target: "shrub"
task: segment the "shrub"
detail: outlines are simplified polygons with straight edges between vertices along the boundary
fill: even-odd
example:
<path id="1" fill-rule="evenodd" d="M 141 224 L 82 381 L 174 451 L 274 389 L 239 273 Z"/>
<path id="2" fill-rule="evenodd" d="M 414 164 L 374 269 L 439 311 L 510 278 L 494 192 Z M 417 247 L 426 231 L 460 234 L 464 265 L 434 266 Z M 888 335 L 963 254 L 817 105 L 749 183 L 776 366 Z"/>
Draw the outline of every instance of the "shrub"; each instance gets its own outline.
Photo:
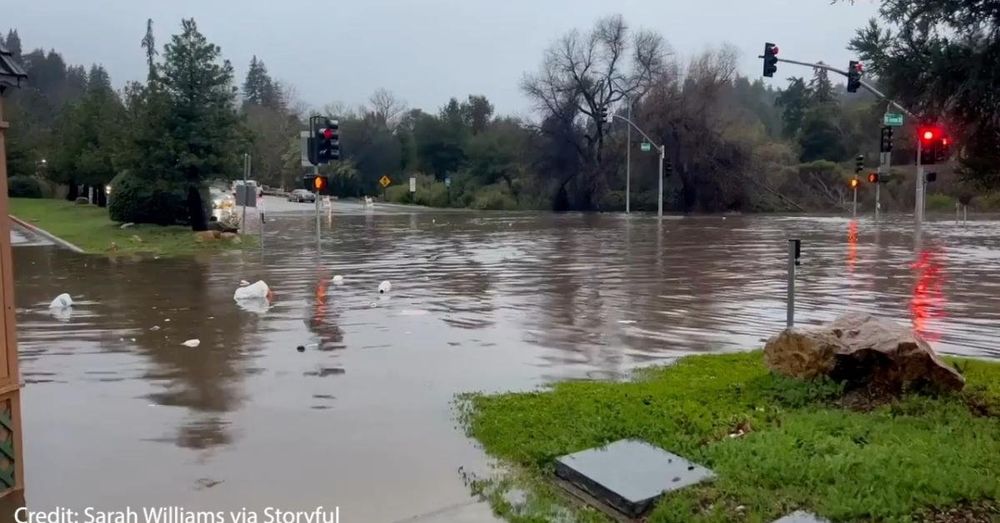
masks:
<path id="1" fill-rule="evenodd" d="M 625 208 L 625 195 L 624 191 L 609 191 L 600 198 L 598 205 L 599 210 L 605 212 L 612 212 L 623 211 Z"/>
<path id="2" fill-rule="evenodd" d="M 8 196 L 18 198 L 41 198 L 43 197 L 41 184 L 35 178 L 28 176 L 13 176 L 8 179 Z"/>
<path id="3" fill-rule="evenodd" d="M 476 194 L 470 206 L 475 209 L 488 210 L 514 210 L 518 208 L 516 200 L 497 185 L 482 187 Z"/>
<path id="4" fill-rule="evenodd" d="M 125 170 L 111 181 L 111 193 L 108 207 L 111 219 L 118 222 L 148 223 L 160 225 L 187 224 L 189 220 L 184 189 L 180 187 L 161 180 L 146 180 L 133 175 Z"/>
<path id="5" fill-rule="evenodd" d="M 928 195 L 926 203 L 927 209 L 933 211 L 954 211 L 956 202 L 955 198 L 949 195 L 939 194 L 932 194 Z"/>

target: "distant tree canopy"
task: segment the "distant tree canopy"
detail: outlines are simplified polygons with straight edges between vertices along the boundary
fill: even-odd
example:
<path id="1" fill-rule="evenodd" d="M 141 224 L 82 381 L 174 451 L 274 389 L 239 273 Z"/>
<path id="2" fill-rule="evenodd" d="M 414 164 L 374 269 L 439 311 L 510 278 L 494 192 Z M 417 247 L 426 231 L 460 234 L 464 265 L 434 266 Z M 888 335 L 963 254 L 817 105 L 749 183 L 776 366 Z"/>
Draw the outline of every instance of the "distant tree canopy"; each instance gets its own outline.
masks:
<path id="1" fill-rule="evenodd" d="M 942 120 L 957 138 L 961 153 L 961 164 L 966 177 L 986 189 L 1000 189 L 1000 52 L 1000 4 L 993 0 L 882 0 L 880 12 L 881 20 L 871 20 L 867 26 L 859 30 L 850 44 L 864 59 L 869 72 L 875 75 L 893 96 L 929 120 Z"/>
<path id="2" fill-rule="evenodd" d="M 253 177 L 262 184 L 293 189 L 303 184 L 299 132 L 306 128 L 309 115 L 319 112 L 340 120 L 342 160 L 323 167 L 337 196 L 382 195 L 379 179 L 387 175 L 394 183 L 384 194 L 395 201 L 414 201 L 404 185 L 411 175 L 427 186 L 417 192 L 418 203 L 492 209 L 623 210 L 626 198 L 627 125 L 619 118 L 601 122 L 601 108 L 622 117 L 631 109 L 632 120 L 664 148 L 673 173 L 664 183 L 665 210 L 687 212 L 842 209 L 855 154 L 877 159 L 880 121 L 886 106 L 865 93 L 847 94 L 821 70 L 805 78 L 790 78 L 786 89 L 774 89 L 762 80 L 737 74 L 738 50 L 726 45 L 687 58 L 675 57 L 661 34 L 632 30 L 620 15 L 602 18 L 586 31 L 572 31 L 556 38 L 521 85 L 537 111 L 528 119 L 501 115 L 483 94 L 455 93 L 441 108 L 412 108 L 388 89 L 376 88 L 364 105 L 331 104 L 315 112 L 296 100 L 294 87 L 272 78 L 261 56 L 253 56 L 238 90 L 231 66 L 190 19 L 182 22 L 180 32 L 158 49 L 151 19 L 139 44 L 147 61 L 147 78 L 115 91 L 104 68 L 68 65 L 55 50 L 24 51 L 16 30 L 0 38 L 21 57 L 29 74 L 29 84 L 7 96 L 9 174 L 31 176 L 69 187 L 68 197 L 75 198 L 77 188 L 100 187 L 122 175 L 132 195 L 155 202 L 158 221 L 205 227 L 206 183 L 239 176 L 243 153 L 250 153 Z M 987 72 L 965 70 L 968 63 L 989 63 L 993 32 L 947 40 L 930 30 L 920 52 L 942 45 L 962 67 L 926 94 L 905 70 L 917 64 L 905 39 L 925 32 L 890 33 L 877 24 L 860 33 L 855 46 L 868 46 L 875 36 L 894 45 L 868 59 L 869 70 L 900 97 L 945 115 L 949 122 L 964 121 L 961 132 L 988 131 L 963 137 L 963 168 L 987 187 L 995 170 L 996 96 Z M 640 149 L 641 136 L 632 132 L 629 208 L 648 211 L 657 209 L 658 154 Z M 969 2 L 956 20 L 941 21 L 944 2 L 928 2 L 941 30 L 985 13 L 985 2 Z M 892 194 L 912 194 L 912 181 L 884 185 L 882 202 L 904 209 L 913 199 Z M 914 12 L 914 2 L 885 2 L 882 15 L 891 26 Z M 952 184 L 946 174 L 932 189 L 966 197 L 969 190 Z M 894 162 L 912 162 L 913 148 L 897 138 Z M 995 30 L 996 19 L 986 15 L 983 27 Z M 982 114 L 969 109 L 978 98 Z"/>

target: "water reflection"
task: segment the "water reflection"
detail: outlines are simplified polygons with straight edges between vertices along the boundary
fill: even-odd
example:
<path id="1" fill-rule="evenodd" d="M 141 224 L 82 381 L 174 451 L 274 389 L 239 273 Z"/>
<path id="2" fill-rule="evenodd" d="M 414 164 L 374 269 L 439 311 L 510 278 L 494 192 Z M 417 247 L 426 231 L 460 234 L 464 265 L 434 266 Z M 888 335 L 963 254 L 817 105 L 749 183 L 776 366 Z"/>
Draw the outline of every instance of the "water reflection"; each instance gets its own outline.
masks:
<path id="1" fill-rule="evenodd" d="M 946 317 L 946 300 L 943 290 L 946 284 L 946 280 L 941 261 L 944 256 L 936 249 L 925 249 L 920 251 L 913 265 L 915 280 L 910 307 L 914 329 L 922 336 L 929 341 L 936 342 L 941 339 L 941 332 L 935 328 L 936 324 Z"/>

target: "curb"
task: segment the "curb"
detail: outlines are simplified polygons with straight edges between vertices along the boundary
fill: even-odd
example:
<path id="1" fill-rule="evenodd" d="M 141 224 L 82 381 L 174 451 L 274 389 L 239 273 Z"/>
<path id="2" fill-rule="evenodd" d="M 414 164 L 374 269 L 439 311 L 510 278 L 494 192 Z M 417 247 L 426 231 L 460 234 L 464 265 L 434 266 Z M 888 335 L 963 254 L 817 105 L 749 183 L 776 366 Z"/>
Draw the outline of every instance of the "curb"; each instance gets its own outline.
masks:
<path id="1" fill-rule="evenodd" d="M 56 244 L 62 247 L 78 253 L 86 253 L 83 249 L 36 226 L 18 218 L 12 215 L 8 215 L 11 221 L 12 221 L 34 233 L 44 237 Z"/>

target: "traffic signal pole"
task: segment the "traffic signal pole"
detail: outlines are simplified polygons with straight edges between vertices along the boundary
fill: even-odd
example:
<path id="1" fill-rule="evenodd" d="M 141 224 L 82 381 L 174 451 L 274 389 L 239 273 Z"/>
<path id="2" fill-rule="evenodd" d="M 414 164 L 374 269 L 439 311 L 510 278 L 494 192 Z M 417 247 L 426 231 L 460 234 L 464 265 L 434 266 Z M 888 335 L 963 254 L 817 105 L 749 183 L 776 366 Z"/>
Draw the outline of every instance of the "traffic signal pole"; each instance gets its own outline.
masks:
<path id="1" fill-rule="evenodd" d="M 917 142 L 915 205 L 914 217 L 916 226 L 919 228 L 923 220 L 924 210 L 924 188 L 925 178 L 921 161 L 921 141 L 918 135 Z M 860 86 L 864 88 L 882 100 L 887 102 L 912 118 L 920 120 L 918 116 L 887 96 L 871 85 L 863 80 L 858 80 Z M 773 57 L 779 62 L 809 67 L 815 69 L 820 69 L 840 74 L 846 77 L 850 76 L 848 72 L 822 63 L 811 63 L 783 58 Z M 765 55 L 759 55 L 758 58 L 764 59 Z"/>

